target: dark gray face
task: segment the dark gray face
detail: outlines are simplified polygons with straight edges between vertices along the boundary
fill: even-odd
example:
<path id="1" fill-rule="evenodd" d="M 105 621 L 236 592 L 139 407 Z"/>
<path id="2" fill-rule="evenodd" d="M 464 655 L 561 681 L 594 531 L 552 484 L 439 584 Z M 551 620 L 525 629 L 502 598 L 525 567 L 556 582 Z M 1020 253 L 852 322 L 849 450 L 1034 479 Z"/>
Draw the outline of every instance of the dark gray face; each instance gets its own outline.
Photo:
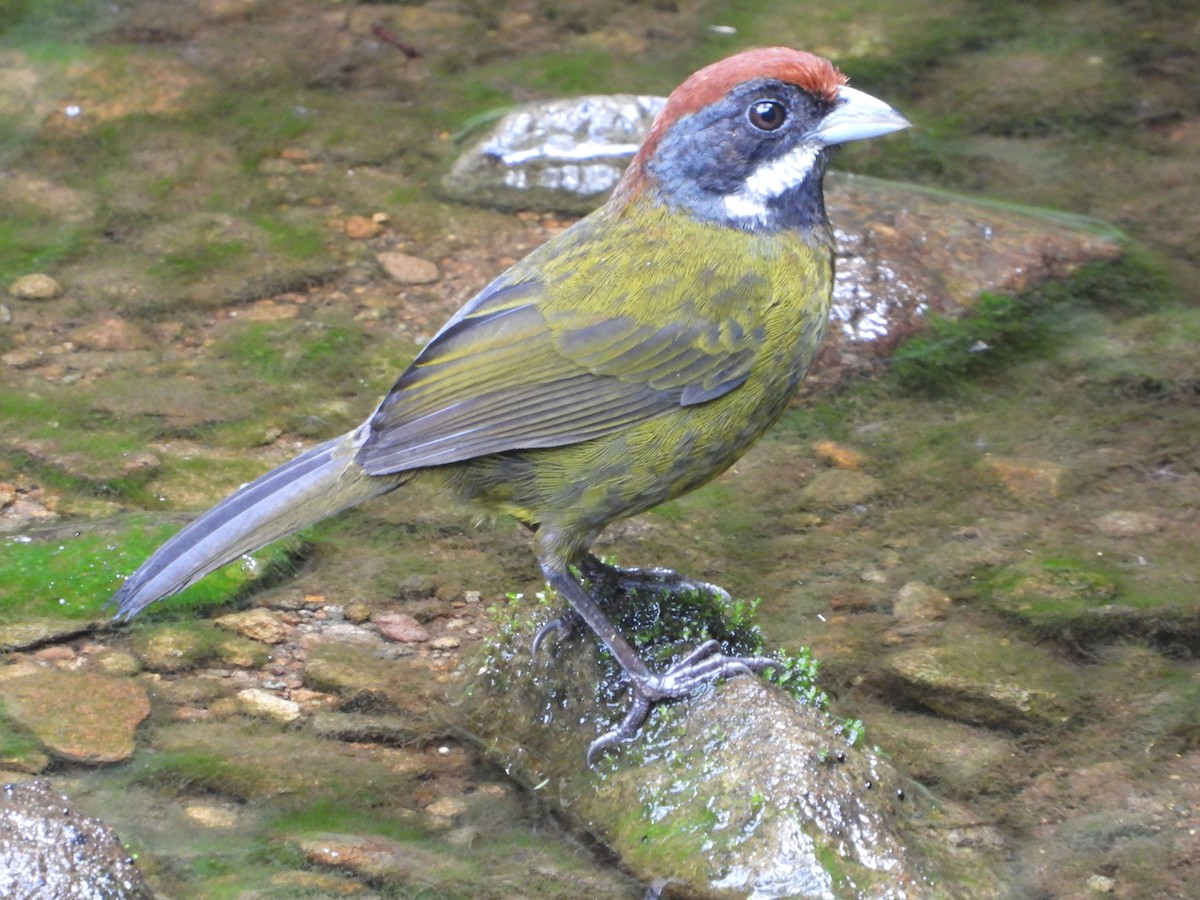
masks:
<path id="1" fill-rule="evenodd" d="M 682 118 L 665 135 L 647 166 L 654 187 L 666 203 L 687 208 L 694 215 L 748 230 L 775 230 L 823 225 L 826 221 L 821 183 L 826 163 L 825 144 L 812 133 L 835 104 L 821 100 L 793 85 L 762 78 L 736 87 L 725 99 Z"/>

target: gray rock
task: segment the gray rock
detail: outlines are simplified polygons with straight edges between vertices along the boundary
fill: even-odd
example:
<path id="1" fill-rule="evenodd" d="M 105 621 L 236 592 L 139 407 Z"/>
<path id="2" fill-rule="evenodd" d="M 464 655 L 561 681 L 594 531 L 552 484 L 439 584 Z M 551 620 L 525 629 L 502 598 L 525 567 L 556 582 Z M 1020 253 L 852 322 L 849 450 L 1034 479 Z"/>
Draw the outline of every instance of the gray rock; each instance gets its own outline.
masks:
<path id="1" fill-rule="evenodd" d="M 902 649 L 888 656 L 884 669 L 896 692 L 948 718 L 972 724 L 980 724 L 1019 732 L 1059 728 L 1080 710 L 1078 677 L 1069 666 L 1057 660 L 1052 653 L 1014 641 L 998 641 L 993 634 L 961 626 L 947 628 L 936 644 Z"/>
<path id="2" fill-rule="evenodd" d="M 627 697 L 599 662 L 589 637 L 571 634 L 534 659 L 520 637 L 495 648 L 481 664 L 466 667 L 477 673 L 459 705 L 464 727 L 492 759 L 576 827 L 613 851 L 626 869 L 647 883 L 668 884 L 681 896 L 710 898 L 955 897 L 999 897 L 994 858 L 939 845 L 938 810 L 905 792 L 906 782 L 877 750 L 851 744 L 841 722 L 755 677 L 739 677 L 680 702 L 655 708 L 639 736 L 589 768 L 583 762 L 588 743 L 622 714 Z"/>
<path id="3" fill-rule="evenodd" d="M 428 739 L 429 735 L 422 722 L 415 722 L 402 715 L 318 711 L 309 722 L 309 729 L 318 737 L 350 742 L 375 743 L 402 746 Z"/>
<path id="4" fill-rule="evenodd" d="M 826 203 L 837 241 L 837 266 L 830 326 L 807 382 L 809 387 L 837 382 L 850 375 L 871 371 L 906 339 L 924 328 L 930 313 L 955 318 L 970 312 L 983 294 L 1018 296 L 1052 280 L 1067 278 L 1088 263 L 1115 260 L 1123 254 L 1124 241 L 1117 231 L 1094 220 L 834 171 L 826 178 Z"/>
<path id="5" fill-rule="evenodd" d="M 599 95 L 524 105 L 501 117 L 487 135 L 461 156 L 443 180 L 443 189 L 452 199 L 502 208 L 548 209 L 583 214 L 599 205 L 615 185 L 666 98 L 628 95 Z"/>
<path id="6" fill-rule="evenodd" d="M 9 784 L 0 789 L 0 896 L 11 898 L 41 897 L 59 900 L 137 900 L 154 897 L 137 867 L 115 833 L 101 821 L 82 814 L 70 800 L 53 790 L 48 782 L 40 780 L 21 784 Z"/>

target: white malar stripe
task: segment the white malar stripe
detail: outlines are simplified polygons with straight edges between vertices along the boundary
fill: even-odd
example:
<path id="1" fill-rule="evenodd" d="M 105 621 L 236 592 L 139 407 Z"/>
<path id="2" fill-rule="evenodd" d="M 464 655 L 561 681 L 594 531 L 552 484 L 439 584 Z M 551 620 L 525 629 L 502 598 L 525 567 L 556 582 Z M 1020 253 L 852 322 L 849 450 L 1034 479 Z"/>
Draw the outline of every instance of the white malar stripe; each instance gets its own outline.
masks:
<path id="1" fill-rule="evenodd" d="M 752 173 L 738 191 L 723 198 L 725 208 L 729 215 L 736 218 L 766 218 L 768 202 L 804 182 L 809 176 L 822 146 L 804 142 L 784 156 L 763 164 Z"/>

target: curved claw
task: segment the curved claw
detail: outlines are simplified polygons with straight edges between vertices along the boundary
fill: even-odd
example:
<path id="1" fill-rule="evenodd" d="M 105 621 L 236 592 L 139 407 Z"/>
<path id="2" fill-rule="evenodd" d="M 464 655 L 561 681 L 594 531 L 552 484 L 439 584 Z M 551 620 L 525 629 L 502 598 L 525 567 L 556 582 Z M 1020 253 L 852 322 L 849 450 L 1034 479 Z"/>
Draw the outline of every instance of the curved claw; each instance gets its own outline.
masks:
<path id="1" fill-rule="evenodd" d="M 532 640 L 531 655 L 537 657 L 542 643 L 551 633 L 558 633 L 561 639 L 567 637 L 572 631 L 579 620 L 578 616 L 569 610 L 562 615 L 548 621 L 539 628 Z"/>
<path id="2" fill-rule="evenodd" d="M 590 767 L 613 745 L 633 739 L 650 712 L 652 702 L 643 696 L 637 695 L 631 707 L 619 725 L 602 735 L 590 744 L 586 756 L 586 764 Z"/>

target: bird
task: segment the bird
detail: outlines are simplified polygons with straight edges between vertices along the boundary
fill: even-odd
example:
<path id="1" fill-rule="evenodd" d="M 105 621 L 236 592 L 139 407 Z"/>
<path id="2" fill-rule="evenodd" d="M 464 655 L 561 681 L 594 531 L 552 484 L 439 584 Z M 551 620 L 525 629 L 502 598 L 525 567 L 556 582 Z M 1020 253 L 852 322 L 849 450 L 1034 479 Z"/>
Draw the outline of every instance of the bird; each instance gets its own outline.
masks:
<path id="1" fill-rule="evenodd" d="M 534 644 L 554 630 L 585 622 L 622 668 L 633 697 L 625 717 L 588 748 L 588 764 L 614 745 L 635 737 L 653 704 L 674 700 L 720 678 L 763 670 L 771 659 L 729 656 L 710 640 L 662 671 L 653 671 L 612 623 L 584 573 L 599 565 L 588 548 L 606 526 L 689 492 L 724 472 L 783 415 L 811 365 L 829 317 L 834 276 L 834 242 L 824 203 L 823 180 L 832 147 L 905 129 L 912 124 L 890 105 L 858 89 L 826 58 L 780 45 L 743 51 L 699 69 L 672 91 L 606 203 L 539 247 L 486 286 L 435 333 L 364 423 L 346 434 L 327 440 L 244 486 L 176 533 L 127 578 L 111 599 L 123 620 L 231 561 L 347 508 L 420 479 L 492 513 L 506 513 L 531 529 L 534 554 L 545 580 L 567 605 L 567 613 L 538 631 Z"/>

